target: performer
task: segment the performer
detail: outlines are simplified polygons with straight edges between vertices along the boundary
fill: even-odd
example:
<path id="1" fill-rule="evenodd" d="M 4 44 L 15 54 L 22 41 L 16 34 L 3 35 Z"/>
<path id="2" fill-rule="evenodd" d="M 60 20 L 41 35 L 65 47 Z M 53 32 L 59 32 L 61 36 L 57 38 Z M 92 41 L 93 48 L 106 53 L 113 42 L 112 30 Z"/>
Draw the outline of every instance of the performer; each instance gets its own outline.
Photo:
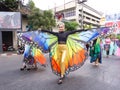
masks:
<path id="1" fill-rule="evenodd" d="M 90 57 L 91 55 L 90 63 L 96 62 L 95 63 L 95 65 L 98 66 L 100 62 L 101 64 L 102 62 L 102 58 L 100 57 L 102 57 L 100 43 L 100 38 L 98 38 L 94 40 L 93 43 L 92 47 L 90 49 Z"/>
<path id="2" fill-rule="evenodd" d="M 50 56 L 51 67 L 53 72 L 54 73 L 59 76 L 60 76 L 59 81 L 58 79 L 58 84 L 62 84 L 63 80 L 63 79 L 69 72 L 74 71 L 81 67 L 84 63 L 88 55 L 87 53 L 86 44 L 93 40 L 97 37 L 99 36 L 98 30 L 97 29 L 89 30 L 81 30 L 65 31 L 65 27 L 64 23 L 60 21 L 57 26 L 58 26 L 59 30 L 59 32 L 53 32 L 48 30 L 34 31 L 27 32 L 22 34 L 22 36 L 21 37 L 28 42 L 30 37 L 32 42 L 33 41 L 36 46 L 40 48 L 42 52 L 49 52 Z M 31 38 L 31 36 L 36 36 L 33 38 Z M 32 35 L 35 33 L 36 33 L 36 35 Z M 29 34 L 31 35 L 28 35 Z"/>
<path id="3" fill-rule="evenodd" d="M 107 36 L 105 40 L 104 50 L 106 51 L 107 59 L 109 56 L 109 52 L 110 54 L 109 50 L 110 52 L 110 45 L 111 41 L 109 36 Z"/>
<path id="4" fill-rule="evenodd" d="M 78 55 L 76 54 L 77 57 L 73 56 L 75 57 L 72 58 L 76 60 L 67 61 L 70 60 L 70 56 L 69 55 L 70 53 L 68 49 L 70 48 L 66 45 L 68 36 L 69 35 L 73 33 L 82 31 L 83 30 L 71 31 L 66 31 L 65 33 L 65 26 L 63 22 L 59 22 L 58 27 L 59 29 L 59 33 L 52 32 L 47 30 L 42 30 L 42 32 L 47 32 L 52 34 L 58 37 L 58 46 L 57 46 L 55 54 L 52 56 L 51 57 L 51 63 L 53 71 L 59 75 L 60 77 L 59 82 L 58 80 L 58 84 L 61 84 L 63 81 L 63 79 L 66 73 L 67 74 L 69 72 L 70 66 L 72 69 L 72 67 L 77 69 L 77 65 L 79 68 L 80 61 L 82 64 L 85 60 L 87 53 L 85 49 L 85 47 L 80 50 L 82 52 L 75 52 L 79 54 Z M 71 64 L 75 65 L 76 66 L 68 65 Z M 80 55 L 80 57 L 77 56 Z M 51 53 L 53 53 L 52 51 Z"/>
<path id="5" fill-rule="evenodd" d="M 25 69 L 30 70 L 32 68 L 37 70 L 38 69 L 37 65 L 37 61 L 38 62 L 43 66 L 45 67 L 46 63 L 46 60 L 44 56 L 43 57 L 43 53 L 42 55 L 40 49 L 38 49 L 33 46 L 31 46 L 27 44 L 25 44 L 25 50 L 23 55 L 24 59 L 23 57 L 23 63 L 22 68 L 20 68 L 21 71 Z"/>
<path id="6" fill-rule="evenodd" d="M 115 41 L 116 40 L 112 39 L 111 40 L 110 46 L 109 55 L 116 55 L 114 54 L 115 50 Z"/>
<path id="7" fill-rule="evenodd" d="M 116 56 L 120 56 L 120 39 L 117 41 L 116 42 L 117 48 L 115 54 Z"/>

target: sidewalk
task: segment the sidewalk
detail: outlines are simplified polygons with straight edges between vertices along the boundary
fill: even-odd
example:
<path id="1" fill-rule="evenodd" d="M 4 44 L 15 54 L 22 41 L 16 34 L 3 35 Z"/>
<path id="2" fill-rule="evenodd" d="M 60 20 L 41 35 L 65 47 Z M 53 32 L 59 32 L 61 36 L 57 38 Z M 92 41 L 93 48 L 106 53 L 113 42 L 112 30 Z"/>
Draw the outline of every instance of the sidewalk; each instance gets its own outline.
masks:
<path id="1" fill-rule="evenodd" d="M 8 51 L 4 52 L 0 52 L 0 56 L 8 56 L 15 55 L 19 55 L 15 52 L 17 51 Z"/>

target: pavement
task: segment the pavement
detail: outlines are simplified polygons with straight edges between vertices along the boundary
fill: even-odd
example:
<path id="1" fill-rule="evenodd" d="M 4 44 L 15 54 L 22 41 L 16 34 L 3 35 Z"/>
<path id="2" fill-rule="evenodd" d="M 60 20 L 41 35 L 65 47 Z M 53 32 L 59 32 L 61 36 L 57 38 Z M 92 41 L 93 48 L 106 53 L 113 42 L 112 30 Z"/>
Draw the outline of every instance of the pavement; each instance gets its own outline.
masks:
<path id="1" fill-rule="evenodd" d="M 8 56 L 15 55 L 19 55 L 15 52 L 17 51 L 9 51 L 5 52 L 0 52 L 0 56 Z"/>
<path id="2" fill-rule="evenodd" d="M 38 70 L 34 70 L 26 71 L 28 70 L 22 71 L 20 71 L 20 69 L 22 65 L 23 56 L 21 55 L 16 55 L 12 56 L 6 56 L 0 57 L 0 90 L 120 90 L 120 57 L 112 56 L 111 56 L 108 58 L 103 58 L 102 63 L 97 67 L 90 63 L 89 58 L 81 68 L 73 72 L 69 73 L 64 80 L 63 84 L 59 85 L 57 83 L 59 77 L 52 73 L 49 57 L 48 55 L 44 56 L 46 57 L 48 66 L 46 67 L 42 67 L 39 63 L 38 66 Z"/>

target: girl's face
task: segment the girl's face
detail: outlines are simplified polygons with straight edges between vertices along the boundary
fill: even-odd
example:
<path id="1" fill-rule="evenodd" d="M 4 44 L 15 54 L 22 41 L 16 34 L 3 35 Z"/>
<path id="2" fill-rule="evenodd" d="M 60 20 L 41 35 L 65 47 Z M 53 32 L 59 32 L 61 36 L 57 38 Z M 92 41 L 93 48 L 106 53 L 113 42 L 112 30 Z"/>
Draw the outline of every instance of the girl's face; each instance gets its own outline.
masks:
<path id="1" fill-rule="evenodd" d="M 58 28 L 59 28 L 59 32 L 64 31 L 65 31 L 65 29 L 64 25 L 59 25 Z"/>

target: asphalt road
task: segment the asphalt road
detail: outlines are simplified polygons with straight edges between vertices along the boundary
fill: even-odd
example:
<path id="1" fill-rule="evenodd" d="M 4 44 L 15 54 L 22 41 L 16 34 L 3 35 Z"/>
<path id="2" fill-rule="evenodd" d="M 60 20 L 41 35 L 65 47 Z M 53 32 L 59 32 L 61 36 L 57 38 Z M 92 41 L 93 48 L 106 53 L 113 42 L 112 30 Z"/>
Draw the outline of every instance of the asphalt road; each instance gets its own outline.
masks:
<path id="1" fill-rule="evenodd" d="M 89 62 L 89 58 L 82 67 L 78 70 L 70 73 L 65 79 L 62 85 L 58 85 L 57 83 L 58 77 L 54 74 L 52 73 L 51 68 L 49 64 L 49 59 L 48 61 L 48 65 L 46 68 L 39 65 L 38 64 L 39 69 L 36 71 L 33 70 L 29 71 L 21 71 L 19 70 L 22 64 L 22 59 L 23 57 L 19 55 L 20 56 L 15 55 L 17 56 L 0 56 L 0 90 L 120 90 L 120 57 L 112 56 L 111 56 L 108 58 L 103 58 L 103 63 L 97 67 L 90 63 Z M 48 58 L 47 54 L 46 57 Z"/>

